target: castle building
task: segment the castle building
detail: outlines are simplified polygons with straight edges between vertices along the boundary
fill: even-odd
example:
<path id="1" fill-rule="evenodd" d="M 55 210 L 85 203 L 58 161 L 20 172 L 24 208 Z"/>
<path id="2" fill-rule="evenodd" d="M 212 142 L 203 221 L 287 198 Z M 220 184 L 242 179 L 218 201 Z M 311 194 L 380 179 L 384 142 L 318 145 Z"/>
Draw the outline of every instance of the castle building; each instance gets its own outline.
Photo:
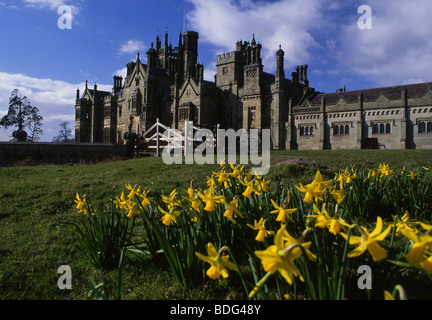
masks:
<path id="1" fill-rule="evenodd" d="M 315 92 L 296 105 L 292 106 L 287 124 L 287 133 L 286 148 L 295 150 L 354 149 L 360 149 L 367 148 L 367 141 L 374 138 L 383 149 L 432 149 L 432 82 L 401 86 L 397 86 L 354 91 L 338 90 L 338 92 L 326 94 Z"/>
<path id="2" fill-rule="evenodd" d="M 90 89 L 87 83 L 82 96 L 78 88 L 76 102 L 76 143 L 100 143 L 123 144 L 124 134 L 130 130 L 142 134 L 158 120 L 165 125 L 182 132 L 185 121 L 193 121 L 195 126 L 212 129 L 218 127 L 228 129 L 270 129 L 272 149 L 343 149 L 364 148 L 367 138 L 378 138 L 380 143 L 387 148 L 432 148 L 432 83 L 348 92 L 344 90 L 328 94 L 321 93 L 309 86 L 307 65 L 296 66 L 288 80 L 284 70 L 284 52 L 280 46 L 276 53 L 276 73 L 272 74 L 265 72 L 261 56 L 262 45 L 255 41 L 237 41 L 235 51 L 217 56 L 217 72 L 214 82 L 204 80 L 204 66 L 198 63 L 198 44 L 199 36 L 197 32 L 189 31 L 179 35 L 178 45 L 173 47 L 166 32 L 163 47 L 159 35 L 147 53 L 147 64 L 142 63 L 138 52 L 136 61 L 128 63 L 126 79 L 115 75 L 112 92 L 99 91 L 96 84 Z"/>

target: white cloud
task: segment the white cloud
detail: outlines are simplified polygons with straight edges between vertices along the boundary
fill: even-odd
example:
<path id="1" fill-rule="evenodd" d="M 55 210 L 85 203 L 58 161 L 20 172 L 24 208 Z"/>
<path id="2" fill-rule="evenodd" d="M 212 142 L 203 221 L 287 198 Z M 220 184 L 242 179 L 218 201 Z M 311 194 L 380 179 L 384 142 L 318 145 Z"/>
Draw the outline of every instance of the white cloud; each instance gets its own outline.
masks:
<path id="1" fill-rule="evenodd" d="M 311 75 L 320 76 L 312 71 L 316 66 L 325 74 L 339 74 L 343 77 L 354 76 L 379 86 L 431 81 L 432 63 L 430 56 L 432 49 L 432 25 L 430 17 L 432 10 L 432 1 L 428 0 L 384 0 L 380 1 L 336 0 L 330 4 L 326 1 L 310 0 L 301 1 L 293 0 L 264 1 L 252 0 L 186 0 L 193 5 L 193 10 L 187 16 L 189 29 L 194 29 L 199 32 L 201 41 L 217 48 L 218 54 L 234 51 L 237 40 L 251 40 L 254 33 L 257 41 L 263 44 L 262 58 L 265 69 L 271 72 L 275 71 L 275 52 L 281 44 L 285 53 L 286 69 L 301 64 L 309 64 Z M 359 18 L 358 7 L 366 3 L 372 7 L 373 30 L 359 30 L 357 23 Z"/>
<path id="2" fill-rule="evenodd" d="M 357 20 L 353 19 L 353 24 L 343 26 L 334 52 L 342 66 L 371 80 L 380 85 L 391 85 L 431 81 L 432 67 L 432 61 L 430 57 L 432 50 L 432 24 L 429 16 L 432 11 L 432 2 L 428 0 L 413 0 L 408 2 L 401 0 L 375 1 L 370 5 L 372 9 L 372 30 L 360 30 L 357 26 Z"/>
<path id="3" fill-rule="evenodd" d="M 41 141 L 51 141 L 53 137 L 49 135 L 50 132 L 55 135 L 58 131 L 58 124 L 62 121 L 69 121 L 73 122 L 75 118 L 75 107 L 76 92 L 79 87 L 81 94 L 85 88 L 85 83 L 74 84 L 63 81 L 48 79 L 41 79 L 32 77 L 22 74 L 11 74 L 0 71 L 0 116 L 4 116 L 7 112 L 9 103 L 9 99 L 13 90 L 18 89 L 21 95 L 28 97 L 32 106 L 38 107 L 44 119 L 44 125 L 43 129 L 45 134 Z M 111 91 L 113 85 L 98 84 L 98 90 L 105 91 Z M 2 127 L 0 134 L 10 134 L 9 132 L 5 132 Z"/>
<path id="4" fill-rule="evenodd" d="M 144 51 L 146 47 L 145 46 L 143 42 L 138 40 L 128 40 L 128 41 L 121 45 L 121 46 L 119 50 L 119 54 L 123 55 L 124 54 L 137 54 L 137 52 L 142 51 Z"/>
<path id="5" fill-rule="evenodd" d="M 7 3 L 3 1 L 0 1 L 0 10 L 5 9 L 17 9 L 19 8 L 15 5 L 12 5 Z"/>
<path id="6" fill-rule="evenodd" d="M 38 9 L 47 9 L 57 11 L 59 7 L 63 5 L 67 5 L 71 7 L 73 15 L 74 14 L 78 14 L 82 7 L 82 3 L 81 5 L 82 0 L 23 0 L 26 6 Z"/>
<path id="7" fill-rule="evenodd" d="M 113 76 L 122 76 L 124 80 L 125 77 L 126 79 L 127 73 L 127 67 L 125 67 L 123 68 L 118 70 L 113 73 Z"/>
<path id="8" fill-rule="evenodd" d="M 238 2 L 231 0 L 187 0 L 194 5 L 194 9 L 188 16 L 188 21 L 191 27 L 199 31 L 201 40 L 219 48 L 220 53 L 234 51 L 237 40 L 251 41 L 254 33 L 257 42 L 263 43 L 262 57 L 265 67 L 271 70 L 275 68 L 275 53 L 281 44 L 286 54 L 285 58 L 290 66 L 306 63 L 310 58 L 310 49 L 318 44 L 312 32 L 325 23 L 322 12 L 323 2 L 318 0 L 306 0 L 302 1 L 282 0 L 269 2 L 246 0 Z"/>

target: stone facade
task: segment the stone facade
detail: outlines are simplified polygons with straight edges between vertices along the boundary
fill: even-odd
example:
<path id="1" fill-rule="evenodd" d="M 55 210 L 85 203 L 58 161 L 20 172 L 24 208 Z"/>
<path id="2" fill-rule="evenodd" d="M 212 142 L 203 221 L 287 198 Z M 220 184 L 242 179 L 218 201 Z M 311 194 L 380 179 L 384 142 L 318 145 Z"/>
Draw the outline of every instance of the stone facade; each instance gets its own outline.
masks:
<path id="1" fill-rule="evenodd" d="M 285 148 L 285 124 L 288 119 L 288 101 L 299 102 L 307 85 L 306 66 L 297 68 L 297 73 L 293 73 L 292 80 L 287 80 L 284 75 L 284 53 L 280 48 L 276 54 L 277 66 L 276 75 L 264 72 L 261 56 L 262 46 L 253 38 L 251 42 L 239 40 L 234 51 L 217 57 L 217 72 L 214 83 L 203 79 L 204 67 L 198 63 L 198 33 L 189 31 L 180 35 L 178 46 L 174 48 L 168 42 L 168 34 L 165 35 L 165 43 L 163 48 L 158 35 L 156 43 L 147 53 L 147 64 L 142 63 L 138 54 L 136 61 L 127 64 L 127 75 L 125 79 L 115 75 L 112 92 L 97 91 L 97 84 L 91 90 L 87 84 L 82 96 L 77 90 L 76 111 L 76 143 L 105 143 L 122 144 L 124 135 L 131 127 L 134 132 L 142 134 L 158 120 L 163 124 L 181 131 L 186 120 L 193 121 L 196 126 L 213 129 L 217 127 L 228 129 L 271 129 L 273 148 Z M 303 74 L 298 73 L 301 68 Z"/>
<path id="2" fill-rule="evenodd" d="M 368 138 L 378 138 L 379 144 L 389 149 L 432 148 L 432 83 L 353 91 L 340 90 L 335 93 L 323 94 L 309 86 L 307 65 L 296 66 L 289 79 L 284 74 L 284 52 L 280 47 L 276 54 L 276 73 L 271 74 L 264 71 L 261 56 L 262 45 L 255 41 L 237 41 L 235 51 L 217 56 L 217 72 L 214 82 L 204 80 L 204 66 L 198 63 L 198 33 L 189 31 L 179 35 L 178 47 L 168 44 L 168 34 L 166 34 L 163 48 L 159 35 L 147 54 L 147 63 L 143 64 L 138 53 L 136 61 L 127 63 L 127 78 L 115 76 L 112 92 L 99 91 L 96 84 L 91 90 L 87 84 L 82 96 L 77 90 L 76 109 L 76 143 L 100 143 L 123 144 L 124 135 L 131 127 L 133 132 L 142 134 L 158 120 L 173 129 L 183 130 L 185 121 L 193 121 L 195 126 L 214 129 L 218 126 L 223 129 L 270 129 L 272 149 L 363 149 Z"/>
<path id="3" fill-rule="evenodd" d="M 299 104 L 291 108 L 287 128 L 288 136 L 286 148 L 290 149 L 311 150 L 334 149 L 360 149 L 366 147 L 365 143 L 369 138 L 377 139 L 382 148 L 391 149 L 432 149 L 432 83 L 422 83 L 417 84 L 353 91 L 340 90 L 339 92 L 326 94 L 315 92 L 306 98 Z"/>

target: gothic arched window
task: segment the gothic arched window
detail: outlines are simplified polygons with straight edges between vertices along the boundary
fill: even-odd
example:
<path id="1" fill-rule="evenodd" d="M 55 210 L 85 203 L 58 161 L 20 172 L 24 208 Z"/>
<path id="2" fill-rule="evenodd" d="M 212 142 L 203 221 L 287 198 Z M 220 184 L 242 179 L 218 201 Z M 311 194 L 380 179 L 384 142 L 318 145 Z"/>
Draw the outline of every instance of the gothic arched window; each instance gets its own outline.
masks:
<path id="1" fill-rule="evenodd" d="M 386 133 L 389 134 L 391 133 L 391 124 L 389 123 L 387 124 L 386 125 Z"/>
<path id="2" fill-rule="evenodd" d="M 419 133 L 423 133 L 426 132 L 426 123 L 424 122 L 420 122 L 419 127 Z"/>

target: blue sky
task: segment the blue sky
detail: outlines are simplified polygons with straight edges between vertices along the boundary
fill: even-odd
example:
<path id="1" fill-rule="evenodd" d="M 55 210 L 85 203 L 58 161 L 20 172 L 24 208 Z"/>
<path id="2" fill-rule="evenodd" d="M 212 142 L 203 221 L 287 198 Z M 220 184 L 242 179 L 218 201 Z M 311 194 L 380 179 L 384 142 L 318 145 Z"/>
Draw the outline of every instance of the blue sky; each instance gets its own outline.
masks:
<path id="1" fill-rule="evenodd" d="M 205 65 L 205 79 L 213 81 L 217 54 L 234 51 L 236 40 L 251 40 L 253 35 L 263 46 L 263 60 L 265 72 L 275 72 L 275 53 L 280 44 L 285 52 L 285 72 L 288 78 L 297 65 L 308 64 L 310 85 L 320 92 L 333 92 L 345 86 L 350 90 L 432 81 L 432 23 L 430 17 L 432 10 L 432 0 L 334 0 L 281 0 L 277 1 L 235 0 L 188 0 L 146 1 L 122 0 L 0 0 L 0 26 L 2 42 L 0 53 L 0 117 L 7 113 L 9 96 L 16 87 L 39 109 L 44 119 L 44 134 L 41 141 L 51 141 L 58 131 L 60 122 L 69 120 L 74 127 L 74 101 L 77 88 L 84 89 L 86 79 L 92 87 L 96 82 L 101 90 L 111 90 L 113 74 L 124 74 L 126 63 L 136 58 L 137 50 L 145 62 L 145 54 L 159 33 L 163 41 L 166 30 L 173 45 L 177 45 L 179 34 L 183 31 L 184 15 L 186 11 L 186 30 L 199 31 L 199 62 Z M 57 11 L 62 4 L 72 8 L 72 29 L 60 30 L 57 23 L 60 17 Z M 357 21 L 363 15 L 358 13 L 360 5 L 369 5 L 372 10 L 372 29 L 359 29 Z M 0 128 L 0 141 L 9 141 L 13 128 L 6 131 Z"/>

